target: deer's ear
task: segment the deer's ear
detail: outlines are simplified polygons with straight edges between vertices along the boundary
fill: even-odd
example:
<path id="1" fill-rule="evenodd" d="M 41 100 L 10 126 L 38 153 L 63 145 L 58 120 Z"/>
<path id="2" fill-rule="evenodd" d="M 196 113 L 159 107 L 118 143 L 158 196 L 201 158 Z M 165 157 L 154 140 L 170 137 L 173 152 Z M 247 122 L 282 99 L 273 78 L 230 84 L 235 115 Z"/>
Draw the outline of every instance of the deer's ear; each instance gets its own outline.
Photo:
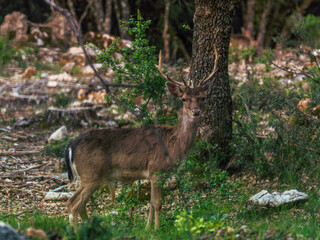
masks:
<path id="1" fill-rule="evenodd" d="M 173 83 L 169 82 L 166 83 L 168 89 L 172 95 L 174 95 L 176 97 L 180 97 L 184 94 L 183 93 L 180 87 Z"/>

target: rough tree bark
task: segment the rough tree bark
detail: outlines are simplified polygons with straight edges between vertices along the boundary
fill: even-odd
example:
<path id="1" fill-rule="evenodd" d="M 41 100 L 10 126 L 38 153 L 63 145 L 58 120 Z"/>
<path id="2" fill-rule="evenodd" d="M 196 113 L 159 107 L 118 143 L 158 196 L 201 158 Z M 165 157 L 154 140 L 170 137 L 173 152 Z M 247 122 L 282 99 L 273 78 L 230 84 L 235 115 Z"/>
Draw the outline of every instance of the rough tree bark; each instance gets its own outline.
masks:
<path id="1" fill-rule="evenodd" d="M 205 110 L 200 130 L 200 135 L 212 144 L 218 144 L 222 151 L 228 151 L 228 146 L 232 136 L 232 104 L 228 71 L 228 50 L 235 11 L 239 4 L 239 0 L 195 0 L 194 26 L 191 67 L 189 77 L 196 84 L 202 79 L 208 76 L 211 72 L 214 66 L 214 61 L 215 57 L 214 50 L 214 45 L 216 46 L 219 56 L 218 67 L 218 71 L 213 79 L 207 93 L 207 99 L 205 105 Z M 221 164 L 223 166 L 227 165 L 228 160 L 226 157 Z"/>
<path id="2" fill-rule="evenodd" d="M 163 36 L 164 46 L 164 62 L 167 63 L 169 62 L 170 58 L 170 50 L 169 46 L 170 36 L 168 32 L 169 22 L 169 17 L 170 5 L 170 1 L 168 0 L 166 0 L 165 6 L 164 21 L 164 26 L 162 36 Z"/>

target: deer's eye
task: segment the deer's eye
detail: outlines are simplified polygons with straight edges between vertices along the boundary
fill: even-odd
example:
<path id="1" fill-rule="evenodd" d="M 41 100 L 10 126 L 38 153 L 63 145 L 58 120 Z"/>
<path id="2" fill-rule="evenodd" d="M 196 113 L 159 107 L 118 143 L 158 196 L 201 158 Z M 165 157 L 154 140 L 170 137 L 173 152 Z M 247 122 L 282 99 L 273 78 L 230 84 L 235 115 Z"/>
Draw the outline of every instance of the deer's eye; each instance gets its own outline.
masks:
<path id="1" fill-rule="evenodd" d="M 187 100 L 184 98 L 180 99 L 184 102 Z"/>

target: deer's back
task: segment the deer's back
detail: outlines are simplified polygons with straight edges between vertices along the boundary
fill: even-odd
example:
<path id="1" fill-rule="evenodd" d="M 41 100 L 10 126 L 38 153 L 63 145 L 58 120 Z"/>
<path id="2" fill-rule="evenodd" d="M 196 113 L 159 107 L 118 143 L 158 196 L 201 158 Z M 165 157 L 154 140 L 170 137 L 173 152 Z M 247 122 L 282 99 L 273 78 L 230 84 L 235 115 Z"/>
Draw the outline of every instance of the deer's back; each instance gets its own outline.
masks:
<path id="1" fill-rule="evenodd" d="M 172 131 L 172 127 L 161 126 L 157 128 L 153 127 L 133 129 L 113 129 L 93 130 L 81 135 L 69 145 L 73 150 L 73 162 L 79 175 L 103 177 L 106 178 L 122 180 L 131 180 L 149 178 L 155 172 L 163 172 L 167 170 L 171 167 L 167 162 L 171 160 L 166 155 L 168 139 Z"/>

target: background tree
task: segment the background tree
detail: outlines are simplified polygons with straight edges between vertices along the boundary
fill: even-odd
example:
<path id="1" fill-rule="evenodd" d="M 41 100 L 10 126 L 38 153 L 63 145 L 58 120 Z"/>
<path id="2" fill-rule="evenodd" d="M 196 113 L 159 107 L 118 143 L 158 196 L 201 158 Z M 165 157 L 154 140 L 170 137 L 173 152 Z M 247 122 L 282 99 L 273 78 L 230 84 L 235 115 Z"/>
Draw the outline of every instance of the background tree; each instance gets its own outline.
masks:
<path id="1" fill-rule="evenodd" d="M 213 79 L 212 79 L 205 106 L 205 113 L 202 120 L 201 135 L 212 144 L 218 144 L 222 150 L 227 150 L 229 142 L 232 136 L 232 103 L 229 83 L 228 66 L 228 54 L 229 44 L 235 11 L 239 4 L 239 0 L 219 0 L 213 1 L 199 0 L 195 0 L 194 27 L 192 53 L 192 58 L 190 74 L 190 78 L 196 83 L 210 74 L 213 68 L 215 55 L 214 50 L 214 45 L 216 46 L 219 56 L 218 67 L 218 71 Z M 221 163 L 225 165 L 227 161 Z"/>

